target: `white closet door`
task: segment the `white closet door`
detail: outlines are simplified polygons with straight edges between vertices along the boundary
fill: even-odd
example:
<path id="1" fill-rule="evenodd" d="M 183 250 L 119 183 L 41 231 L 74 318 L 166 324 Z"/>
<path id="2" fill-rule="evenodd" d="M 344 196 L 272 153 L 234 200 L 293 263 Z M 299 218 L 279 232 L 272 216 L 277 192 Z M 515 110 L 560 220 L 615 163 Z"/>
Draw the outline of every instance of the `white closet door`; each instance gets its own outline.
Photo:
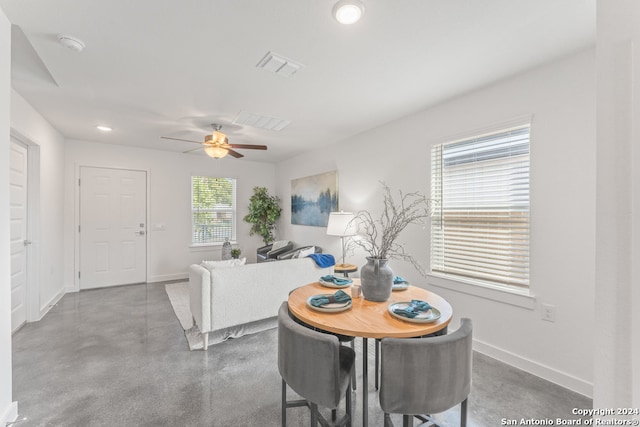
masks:
<path id="1" fill-rule="evenodd" d="M 27 235 L 27 148 L 12 141 L 10 145 L 10 239 L 11 273 L 11 316 L 12 332 L 16 331 L 26 320 L 27 247 L 29 243 Z"/>

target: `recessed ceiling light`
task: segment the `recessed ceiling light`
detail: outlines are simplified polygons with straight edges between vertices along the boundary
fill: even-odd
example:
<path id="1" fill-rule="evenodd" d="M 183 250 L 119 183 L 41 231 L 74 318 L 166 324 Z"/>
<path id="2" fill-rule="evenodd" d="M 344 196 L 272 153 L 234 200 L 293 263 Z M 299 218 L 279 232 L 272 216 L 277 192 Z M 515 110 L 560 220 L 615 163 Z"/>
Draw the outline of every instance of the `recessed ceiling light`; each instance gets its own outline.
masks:
<path id="1" fill-rule="evenodd" d="M 334 6 L 332 11 L 335 18 L 338 22 L 342 24 L 347 25 L 353 24 L 360 20 L 363 15 L 365 11 L 364 4 L 358 0 L 339 0 Z"/>
<path id="2" fill-rule="evenodd" d="M 112 128 L 107 126 L 99 125 L 95 127 L 102 132 L 108 132 L 112 131 Z"/>

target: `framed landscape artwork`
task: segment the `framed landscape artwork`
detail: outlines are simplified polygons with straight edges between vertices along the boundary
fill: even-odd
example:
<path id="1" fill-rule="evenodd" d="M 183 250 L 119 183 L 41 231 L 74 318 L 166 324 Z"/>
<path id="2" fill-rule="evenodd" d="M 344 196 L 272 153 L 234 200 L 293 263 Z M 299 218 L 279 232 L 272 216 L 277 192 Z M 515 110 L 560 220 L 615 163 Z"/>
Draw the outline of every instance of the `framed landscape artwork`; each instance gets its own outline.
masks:
<path id="1" fill-rule="evenodd" d="M 327 225 L 330 212 L 338 210 L 338 193 L 337 170 L 298 179 L 291 180 L 291 224 L 326 227 Z"/>

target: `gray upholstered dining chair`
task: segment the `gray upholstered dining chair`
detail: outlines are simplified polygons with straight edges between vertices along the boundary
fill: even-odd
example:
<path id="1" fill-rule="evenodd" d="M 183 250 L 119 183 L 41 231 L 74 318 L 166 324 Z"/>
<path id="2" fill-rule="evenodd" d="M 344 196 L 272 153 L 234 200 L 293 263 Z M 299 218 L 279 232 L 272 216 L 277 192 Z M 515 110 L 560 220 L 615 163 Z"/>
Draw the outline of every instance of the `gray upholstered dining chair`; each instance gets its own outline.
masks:
<path id="1" fill-rule="evenodd" d="M 295 322 L 290 315 L 287 302 L 283 302 L 278 313 L 278 366 L 282 381 L 282 427 L 286 426 L 286 408 L 301 406 L 309 406 L 311 414 L 311 425 L 315 427 L 319 421 L 324 427 L 329 425 L 325 418 L 319 413 L 318 406 L 333 409 L 338 408 L 341 398 L 345 395 L 346 405 L 345 414 L 336 425 L 341 426 L 351 426 L 351 377 L 355 359 L 355 352 L 349 347 L 340 345 L 338 339 L 335 335 L 319 332 Z M 287 402 L 287 385 L 304 399 Z"/>
<path id="2" fill-rule="evenodd" d="M 388 427 L 393 425 L 389 413 L 403 414 L 403 425 L 408 427 L 413 415 L 421 420 L 434 422 L 430 415 L 443 412 L 461 403 L 461 426 L 466 426 L 467 399 L 471 389 L 472 361 L 472 320 L 463 317 L 460 327 L 450 334 L 426 338 L 407 338 L 400 339 L 386 338 L 381 340 L 381 372 L 379 396 L 381 408 L 384 412 L 384 426 Z"/>

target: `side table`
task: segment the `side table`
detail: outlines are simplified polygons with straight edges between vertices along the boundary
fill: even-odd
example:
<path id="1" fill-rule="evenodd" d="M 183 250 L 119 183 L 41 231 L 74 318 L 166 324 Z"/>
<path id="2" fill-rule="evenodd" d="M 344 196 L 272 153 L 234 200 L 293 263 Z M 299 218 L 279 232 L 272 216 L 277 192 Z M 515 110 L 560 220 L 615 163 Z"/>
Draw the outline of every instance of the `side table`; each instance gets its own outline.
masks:
<path id="1" fill-rule="evenodd" d="M 334 267 L 334 272 L 337 273 L 343 273 L 344 277 L 348 277 L 348 273 L 352 273 L 357 271 L 358 267 L 356 265 L 350 264 L 346 264 L 342 263 L 344 264 L 336 264 Z"/>

